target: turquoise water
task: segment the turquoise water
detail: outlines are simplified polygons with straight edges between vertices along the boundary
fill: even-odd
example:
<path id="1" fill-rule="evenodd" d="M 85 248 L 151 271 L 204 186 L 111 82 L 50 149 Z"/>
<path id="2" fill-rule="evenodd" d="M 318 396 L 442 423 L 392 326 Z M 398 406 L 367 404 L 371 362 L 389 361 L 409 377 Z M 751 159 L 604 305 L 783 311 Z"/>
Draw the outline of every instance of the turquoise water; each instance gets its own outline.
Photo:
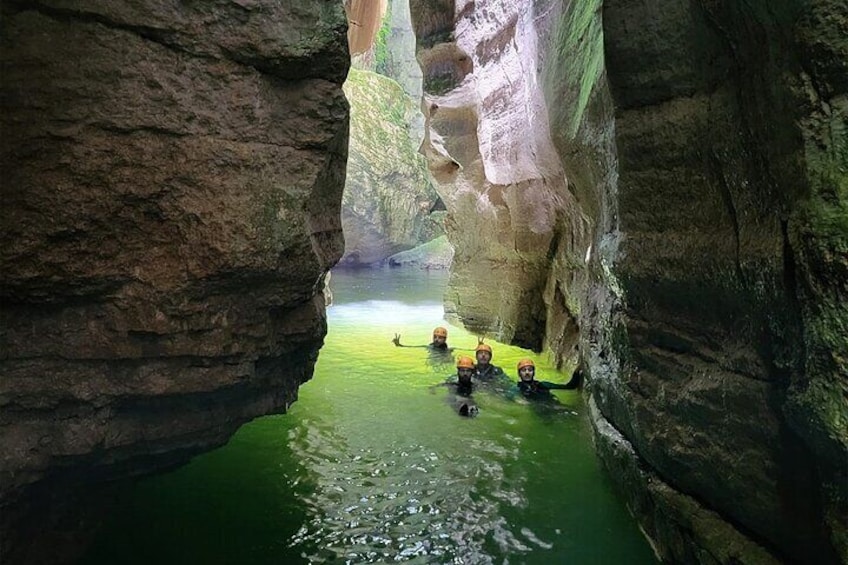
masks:
<path id="1" fill-rule="evenodd" d="M 579 391 L 556 391 L 558 403 L 545 405 L 510 402 L 494 394 L 475 393 L 480 410 L 478 418 L 461 418 L 450 409 L 444 387 L 432 387 L 454 371 L 452 367 L 427 362 L 427 350 L 393 347 L 391 337 L 400 332 L 403 344 L 427 344 L 432 328 L 443 323 L 441 297 L 446 280 L 445 273 L 398 269 L 333 273 L 334 305 L 328 309 L 329 332 L 312 380 L 301 388 L 300 398 L 286 415 L 261 418 L 243 427 L 226 446 L 199 457 L 177 471 L 143 480 L 131 488 L 82 563 L 89 564 L 219 564 L 362 563 L 656 563 L 633 519 L 615 496 L 592 451 L 590 431 Z M 529 352 L 491 342 L 495 362 L 515 378 L 515 363 Z M 474 348 L 477 337 L 448 325 L 450 346 Z M 537 358 L 537 378 L 563 382 L 569 376 L 556 373 L 541 357 Z"/>

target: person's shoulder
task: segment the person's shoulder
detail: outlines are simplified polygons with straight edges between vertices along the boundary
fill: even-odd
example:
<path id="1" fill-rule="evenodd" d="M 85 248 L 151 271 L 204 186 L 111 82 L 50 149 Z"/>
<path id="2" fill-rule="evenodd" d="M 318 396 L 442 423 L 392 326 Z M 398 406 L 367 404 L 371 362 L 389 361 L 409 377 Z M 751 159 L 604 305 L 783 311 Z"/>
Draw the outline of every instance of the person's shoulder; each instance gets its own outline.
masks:
<path id="1" fill-rule="evenodd" d="M 502 368 L 498 366 L 494 365 L 492 365 L 492 373 L 499 376 L 505 374 Z"/>

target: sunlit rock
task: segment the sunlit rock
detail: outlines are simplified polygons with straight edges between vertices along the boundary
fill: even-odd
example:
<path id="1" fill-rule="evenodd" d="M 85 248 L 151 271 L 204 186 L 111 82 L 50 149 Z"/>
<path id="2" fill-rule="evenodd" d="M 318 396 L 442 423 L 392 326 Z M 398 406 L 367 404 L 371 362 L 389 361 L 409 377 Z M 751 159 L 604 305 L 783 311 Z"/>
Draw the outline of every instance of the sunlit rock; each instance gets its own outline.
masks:
<path id="1" fill-rule="evenodd" d="M 457 252 L 446 309 L 471 329 L 489 331 L 516 343 L 546 348 L 560 362 L 578 352 L 589 373 L 587 391 L 597 406 L 596 432 L 602 456 L 662 558 L 671 562 L 844 562 L 848 551 L 848 442 L 846 281 L 848 277 L 846 207 L 846 19 L 840 2 L 671 3 L 656 11 L 648 2 L 412 2 L 423 70 L 428 127 L 424 153 L 449 213 L 448 234 Z M 621 448 L 607 449 L 610 428 Z"/>
<path id="2" fill-rule="evenodd" d="M 538 49 L 540 15 L 524 6 L 493 1 L 470 3 L 438 13 L 431 3 L 412 2 L 413 19 L 419 36 L 419 58 L 424 76 L 426 129 L 424 149 L 438 190 L 449 211 L 448 234 L 456 252 L 445 309 L 469 328 L 536 349 L 541 349 L 546 323 L 545 288 L 547 284 L 549 253 L 557 244 L 559 222 L 578 213 L 552 140 L 542 86 L 539 80 L 541 54 Z"/>
<path id="3" fill-rule="evenodd" d="M 409 117 L 417 112 L 417 106 L 393 80 L 372 72 L 351 69 L 344 89 L 351 103 L 351 133 L 346 185 L 342 209 L 342 220 L 345 236 L 345 253 L 340 263 L 344 266 L 362 266 L 377 263 L 398 252 L 412 248 L 440 234 L 434 233 L 431 212 L 439 199 L 430 182 L 424 158 L 417 151 L 418 145 L 411 130 Z"/>
<path id="4" fill-rule="evenodd" d="M 355 57 L 371 52 L 374 44 L 375 39 L 382 24 L 383 18 L 387 8 L 387 0 L 345 0 L 344 6 L 348 19 L 348 42 L 351 55 Z"/>

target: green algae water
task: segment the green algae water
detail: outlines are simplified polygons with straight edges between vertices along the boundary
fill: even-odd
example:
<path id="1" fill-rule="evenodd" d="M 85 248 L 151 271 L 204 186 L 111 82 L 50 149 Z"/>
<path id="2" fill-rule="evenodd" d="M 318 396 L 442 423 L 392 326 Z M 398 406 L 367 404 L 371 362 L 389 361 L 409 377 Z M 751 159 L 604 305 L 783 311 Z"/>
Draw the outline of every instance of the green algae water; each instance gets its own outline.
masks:
<path id="1" fill-rule="evenodd" d="M 299 399 L 286 415 L 261 418 L 241 428 L 226 446 L 199 457 L 177 471 L 144 480 L 133 486 L 82 562 L 86 564 L 121 564 L 456 563 L 590 563 L 633 564 L 657 562 L 624 505 L 615 496 L 593 453 L 589 426 L 579 391 L 555 391 L 558 403 L 532 404 L 513 402 L 492 393 L 474 393 L 481 413 L 475 419 L 461 418 L 447 404 L 445 387 L 432 388 L 454 372 L 454 367 L 427 360 L 427 349 L 395 348 L 390 339 L 399 332 L 405 345 L 427 344 L 434 326 L 443 325 L 441 300 L 446 273 L 398 269 L 332 273 L 333 305 L 328 309 L 329 331 L 312 380 L 301 388 Z M 561 382 L 568 378 L 525 350 L 489 342 L 494 347 L 494 362 L 516 379 L 515 364 L 528 355 L 537 361 L 537 378 Z M 474 349 L 477 337 L 448 325 L 450 347 Z"/>

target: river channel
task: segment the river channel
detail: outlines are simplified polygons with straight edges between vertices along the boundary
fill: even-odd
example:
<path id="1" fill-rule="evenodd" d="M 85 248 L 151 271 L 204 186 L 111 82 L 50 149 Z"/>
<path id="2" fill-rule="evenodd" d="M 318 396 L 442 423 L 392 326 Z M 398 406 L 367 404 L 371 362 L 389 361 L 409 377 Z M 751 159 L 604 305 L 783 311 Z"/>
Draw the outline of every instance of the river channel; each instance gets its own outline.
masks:
<path id="1" fill-rule="evenodd" d="M 650 549 L 595 457 L 585 408 L 580 391 L 555 391 L 557 403 L 526 404 L 491 393 L 478 393 L 480 412 L 476 418 L 461 418 L 447 404 L 445 387 L 433 387 L 455 371 L 452 366 L 430 363 L 425 349 L 393 347 L 391 339 L 398 332 L 405 345 L 427 344 L 433 326 L 447 325 L 451 347 L 473 349 L 478 337 L 444 322 L 441 300 L 447 274 L 410 268 L 333 272 L 334 304 L 328 308 L 329 331 L 312 380 L 301 387 L 299 399 L 285 415 L 260 418 L 242 427 L 226 446 L 198 457 L 178 470 L 139 481 L 130 488 L 84 558 L 84 564 L 191 564 L 387 563 L 636 564 L 657 562 Z M 528 355 L 537 361 L 537 379 L 564 382 L 570 375 L 557 373 L 542 356 L 492 341 L 494 360 L 515 380 L 515 362 Z"/>

